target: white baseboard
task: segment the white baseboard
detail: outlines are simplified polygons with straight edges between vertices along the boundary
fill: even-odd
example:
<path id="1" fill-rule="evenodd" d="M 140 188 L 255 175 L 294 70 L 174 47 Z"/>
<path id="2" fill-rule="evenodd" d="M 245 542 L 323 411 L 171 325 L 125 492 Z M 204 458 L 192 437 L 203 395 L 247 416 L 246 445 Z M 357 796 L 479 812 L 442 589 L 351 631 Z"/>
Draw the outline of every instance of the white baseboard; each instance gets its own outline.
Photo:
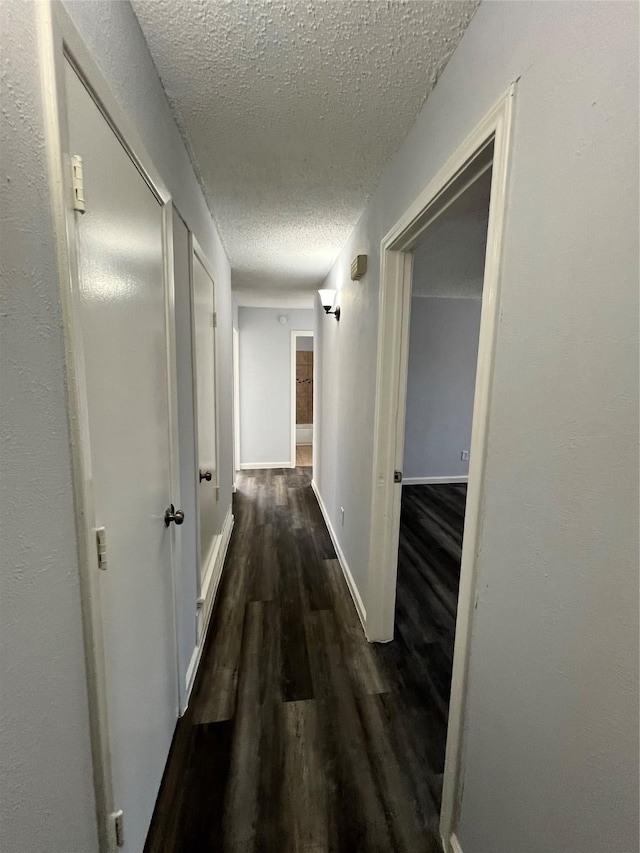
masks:
<path id="1" fill-rule="evenodd" d="M 240 463 L 240 470 L 261 470 L 266 469 L 289 468 L 294 468 L 296 465 L 289 460 L 285 462 L 255 463 Z"/>
<path id="2" fill-rule="evenodd" d="M 186 711 L 197 672 L 206 638 L 213 606 L 221 578 L 225 560 L 234 523 L 234 519 L 231 506 L 229 506 L 220 537 L 216 541 L 210 554 L 201 596 L 197 602 L 197 622 L 198 642 L 194 649 L 186 674 L 186 690 L 184 706 L 181 710 L 181 715 Z"/>
<path id="3" fill-rule="evenodd" d="M 202 648 L 202 644 L 195 646 L 187 669 L 185 681 L 186 681 L 186 692 L 184 706 L 181 710 L 181 715 L 183 715 L 187 709 L 199 662 Z"/>
<path id="4" fill-rule="evenodd" d="M 402 484 L 407 485 L 432 484 L 466 483 L 468 482 L 468 475 L 453 475 L 451 476 L 425 477 L 403 477 Z"/>
<path id="5" fill-rule="evenodd" d="M 449 843 L 449 851 L 446 853 L 463 853 L 462 848 L 459 842 L 455 833 L 452 833 Z"/>
<path id="6" fill-rule="evenodd" d="M 296 427 L 296 445 L 311 444 L 313 440 L 313 425 L 305 424 L 298 424 Z"/>
<path id="7" fill-rule="evenodd" d="M 333 528 L 323 500 L 317 486 L 315 480 L 311 480 L 311 486 L 315 494 L 332 541 L 348 587 L 364 630 L 366 635 L 366 610 L 352 575 Z"/>

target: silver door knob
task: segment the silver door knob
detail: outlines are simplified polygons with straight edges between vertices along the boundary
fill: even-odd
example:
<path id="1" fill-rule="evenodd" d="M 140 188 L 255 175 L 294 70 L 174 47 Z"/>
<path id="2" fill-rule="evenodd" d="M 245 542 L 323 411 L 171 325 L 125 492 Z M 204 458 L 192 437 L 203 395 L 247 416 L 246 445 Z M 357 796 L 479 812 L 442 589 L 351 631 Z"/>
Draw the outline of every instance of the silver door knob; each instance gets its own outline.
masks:
<path id="1" fill-rule="evenodd" d="M 171 522 L 175 522 L 176 525 L 182 525 L 184 518 L 184 512 L 179 509 L 177 511 L 172 503 L 169 508 L 165 511 L 164 520 L 165 526 L 168 527 Z"/>
<path id="2" fill-rule="evenodd" d="M 199 473 L 199 481 L 201 482 L 204 480 L 208 482 L 212 481 L 212 472 L 210 471 L 206 471 L 200 470 Z"/>

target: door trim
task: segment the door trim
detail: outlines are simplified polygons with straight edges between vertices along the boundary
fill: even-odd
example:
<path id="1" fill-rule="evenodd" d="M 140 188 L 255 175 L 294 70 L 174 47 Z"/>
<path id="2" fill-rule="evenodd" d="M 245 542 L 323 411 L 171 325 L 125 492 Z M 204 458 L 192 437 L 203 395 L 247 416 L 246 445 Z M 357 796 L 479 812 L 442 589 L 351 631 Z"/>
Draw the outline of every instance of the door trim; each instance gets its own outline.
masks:
<path id="1" fill-rule="evenodd" d="M 92 481 L 85 365 L 78 297 L 79 269 L 76 245 L 75 214 L 71 203 L 68 129 L 64 74 L 65 61 L 69 61 L 162 208 L 164 259 L 168 397 L 168 424 L 170 453 L 170 500 L 180 505 L 174 322 L 173 317 L 175 302 L 172 249 L 172 208 L 171 195 L 143 145 L 134 127 L 119 105 L 64 7 L 58 0 L 37 0 L 38 59 L 42 77 L 44 120 L 49 186 L 54 226 L 64 334 L 67 405 L 69 417 L 77 544 L 92 757 L 99 850 L 105 853 L 115 846 L 115 837 L 110 815 L 118 807 L 114 801 L 107 706 L 107 683 L 95 537 L 95 514 Z M 176 692 L 179 703 L 182 690 L 178 671 L 176 572 L 180 557 L 177 537 L 173 536 L 171 547 L 173 622 L 170 628 L 174 636 Z M 176 720 L 180 708 L 175 708 Z"/>
<path id="2" fill-rule="evenodd" d="M 395 599 L 402 485 L 394 482 L 394 471 L 402 469 L 406 400 L 409 324 L 413 258 L 412 252 L 425 230 L 483 171 L 492 166 L 491 195 L 485 263 L 481 321 L 464 534 L 440 826 L 440 831 L 445 851 L 451 851 L 451 840 L 457 822 L 461 789 L 461 762 L 465 705 L 476 572 L 476 557 L 480 540 L 486 450 L 502 266 L 502 253 L 514 97 L 517 84 L 513 84 L 450 158 L 382 240 L 379 305 L 370 544 L 366 610 L 367 614 L 366 633 L 369 641 L 391 641 L 394 635 Z"/>
<path id="3" fill-rule="evenodd" d="M 290 408 L 291 432 L 290 447 L 290 468 L 296 468 L 296 452 L 296 343 L 298 337 L 308 337 L 315 338 L 314 331 L 306 330 L 308 331 L 292 330 L 290 334 L 291 336 L 291 348 L 290 369 L 291 377 L 290 381 L 291 385 Z M 314 420 L 316 416 L 315 395 L 316 387 L 314 380 L 313 394 L 313 408 Z M 314 379 L 315 381 L 315 364 L 316 360 L 314 347 Z M 312 440 L 312 447 L 316 442 Z M 314 425 L 314 438 L 315 436 L 315 422 Z"/>

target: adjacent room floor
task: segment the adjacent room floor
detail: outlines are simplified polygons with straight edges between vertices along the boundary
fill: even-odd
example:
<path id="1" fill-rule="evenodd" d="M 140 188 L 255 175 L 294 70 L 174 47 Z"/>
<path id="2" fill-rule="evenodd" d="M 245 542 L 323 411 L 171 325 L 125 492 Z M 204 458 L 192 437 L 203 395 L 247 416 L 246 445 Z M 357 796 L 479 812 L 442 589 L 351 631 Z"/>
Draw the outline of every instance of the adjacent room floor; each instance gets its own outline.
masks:
<path id="1" fill-rule="evenodd" d="M 189 710 L 179 722 L 145 850 L 159 851 L 273 851 L 426 852 L 439 850 L 437 830 L 451 657 L 464 494 L 464 487 L 409 487 L 404 490 L 397 615 L 397 639 L 386 645 L 367 644 L 306 471 L 301 469 L 242 472 L 234 507 L 236 523 L 208 639 Z"/>
<path id="2" fill-rule="evenodd" d="M 312 467 L 312 444 L 307 444 L 305 445 L 296 445 L 296 465 L 299 467 Z"/>

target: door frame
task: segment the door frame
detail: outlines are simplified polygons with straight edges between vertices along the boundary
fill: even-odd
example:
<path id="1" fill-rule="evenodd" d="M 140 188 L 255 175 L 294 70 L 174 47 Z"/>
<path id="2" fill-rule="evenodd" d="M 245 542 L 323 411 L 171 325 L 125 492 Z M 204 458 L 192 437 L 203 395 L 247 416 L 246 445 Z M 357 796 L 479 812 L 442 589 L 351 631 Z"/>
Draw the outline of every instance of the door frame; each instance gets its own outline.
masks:
<path id="1" fill-rule="evenodd" d="M 98 842 L 101 853 L 106 853 L 115 847 L 115 825 L 111 814 L 120 806 L 114 802 L 107 704 L 107 684 L 95 532 L 96 525 L 92 478 L 85 364 L 79 309 L 79 272 L 75 220 L 70 187 L 69 141 L 64 74 L 65 62 L 70 62 L 162 208 L 168 396 L 168 424 L 170 455 L 170 494 L 166 498 L 179 507 L 180 501 L 174 311 L 175 301 L 173 270 L 172 201 L 170 193 L 142 143 L 137 132 L 111 92 L 102 74 L 61 2 L 54 0 L 37 0 L 38 59 L 41 71 L 48 177 L 55 233 L 64 335 L 67 406 L 69 419 L 80 589 Z M 176 571 L 181 559 L 179 536 L 171 536 L 172 610 L 177 705 L 174 712 L 177 720 L 184 690 L 179 675 Z"/>
<path id="2" fill-rule="evenodd" d="M 440 830 L 445 852 L 453 851 L 461 790 L 461 761 L 465 702 L 476 577 L 476 560 L 480 542 L 485 465 L 496 334 L 499 316 L 504 231 L 515 82 L 481 121 L 382 240 L 380 284 L 371 517 L 366 630 L 369 641 L 389 642 L 394 637 L 395 603 L 402 485 L 394 482 L 394 471 L 402 469 L 408 364 L 409 323 L 413 261 L 412 253 L 427 228 L 477 177 L 491 165 L 492 177 L 471 445 L 449 717 L 440 825 Z"/>
<path id="3" fill-rule="evenodd" d="M 291 381 L 291 404 L 290 408 L 291 426 L 291 438 L 290 467 L 295 469 L 296 465 L 296 362 L 296 351 L 297 339 L 300 337 L 310 337 L 315 340 L 315 335 L 314 331 L 291 330 L 290 334 L 291 338 L 291 356 L 290 361 Z M 316 408 L 315 392 L 316 387 L 314 380 L 313 394 L 313 411 L 315 420 Z M 314 379 L 315 381 L 315 345 L 314 347 Z M 314 437 L 315 435 L 315 423 L 314 425 Z"/>

